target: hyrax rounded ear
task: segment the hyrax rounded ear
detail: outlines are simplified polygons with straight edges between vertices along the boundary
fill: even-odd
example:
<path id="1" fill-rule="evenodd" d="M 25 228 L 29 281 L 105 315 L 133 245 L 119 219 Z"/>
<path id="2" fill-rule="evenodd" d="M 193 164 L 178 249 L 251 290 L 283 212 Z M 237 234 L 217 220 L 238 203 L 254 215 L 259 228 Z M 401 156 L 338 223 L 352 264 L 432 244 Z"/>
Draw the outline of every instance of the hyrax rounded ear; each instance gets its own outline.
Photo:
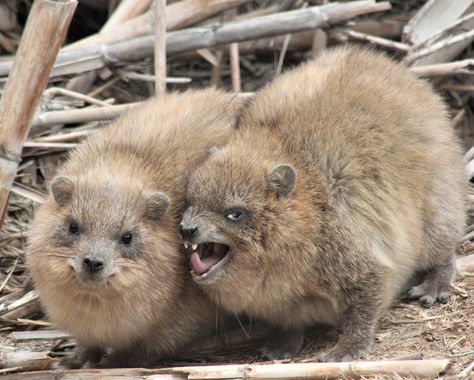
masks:
<path id="1" fill-rule="evenodd" d="M 278 194 L 282 196 L 286 196 L 291 194 L 294 190 L 296 185 L 296 180 L 297 176 L 296 171 L 294 167 L 288 164 L 280 164 L 271 169 L 267 174 L 267 179 L 269 186 L 270 190 L 274 191 Z"/>
<path id="2" fill-rule="evenodd" d="M 208 151 L 209 157 L 214 155 L 220 151 L 220 149 L 216 146 L 211 147 Z"/>
<path id="3" fill-rule="evenodd" d="M 161 192 L 155 192 L 146 198 L 145 205 L 145 216 L 154 221 L 159 221 L 163 216 L 166 212 L 168 208 L 171 201 L 169 197 L 165 194 Z"/>
<path id="4" fill-rule="evenodd" d="M 59 176 L 54 178 L 51 184 L 51 191 L 54 199 L 56 203 L 60 206 L 64 206 L 68 204 L 71 199 L 74 188 L 74 184 L 70 178 L 63 176 Z"/>

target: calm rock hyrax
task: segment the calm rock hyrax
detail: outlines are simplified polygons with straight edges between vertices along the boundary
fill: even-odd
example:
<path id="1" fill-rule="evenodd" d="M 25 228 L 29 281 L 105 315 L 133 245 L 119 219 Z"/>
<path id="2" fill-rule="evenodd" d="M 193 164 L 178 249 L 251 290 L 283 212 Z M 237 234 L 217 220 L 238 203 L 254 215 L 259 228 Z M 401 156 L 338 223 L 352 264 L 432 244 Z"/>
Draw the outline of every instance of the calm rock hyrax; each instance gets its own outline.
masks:
<path id="1" fill-rule="evenodd" d="M 107 350 L 111 353 L 100 365 L 107 366 L 143 366 L 162 356 L 171 354 L 195 337 L 215 330 L 216 310 L 191 279 L 176 229 L 184 206 L 184 181 L 187 173 L 208 156 L 210 147 L 226 143 L 240 104 L 234 96 L 215 90 L 203 90 L 168 95 L 158 100 L 150 100 L 138 106 L 117 121 L 91 136 L 72 153 L 51 184 L 51 195 L 36 213 L 30 236 L 27 264 L 43 305 L 50 319 L 57 327 L 73 334 L 77 342 L 75 354 L 65 362 L 69 367 L 80 367 L 86 362 L 96 363 L 101 360 L 103 352 Z"/>

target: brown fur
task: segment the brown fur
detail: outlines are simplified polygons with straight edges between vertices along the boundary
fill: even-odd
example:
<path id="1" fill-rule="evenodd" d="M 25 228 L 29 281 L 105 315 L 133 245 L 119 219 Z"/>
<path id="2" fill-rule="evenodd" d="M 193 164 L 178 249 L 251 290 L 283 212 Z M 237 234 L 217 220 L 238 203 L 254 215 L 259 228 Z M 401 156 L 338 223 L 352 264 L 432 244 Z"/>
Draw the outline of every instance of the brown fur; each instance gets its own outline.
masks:
<path id="1" fill-rule="evenodd" d="M 73 153 L 58 174 L 69 178 L 74 188 L 68 190 L 68 181 L 55 181 L 56 201 L 52 196 L 38 209 L 31 232 L 27 264 L 48 316 L 56 326 L 73 334 L 79 344 L 75 354 L 68 364 L 77 368 L 87 361 L 98 362 L 105 349 L 113 351 L 103 366 L 148 365 L 156 358 L 169 354 L 198 335 L 215 328 L 216 310 L 193 283 L 188 273 L 176 232 L 183 206 L 185 174 L 207 157 L 209 148 L 226 142 L 240 103 L 233 96 L 214 90 L 204 90 L 168 95 L 161 99 L 147 101 L 111 125 L 91 136 Z M 85 255 L 98 255 L 106 263 L 101 275 L 92 279 L 81 266 Z M 150 193 L 163 192 L 172 201 L 166 212 L 149 201 Z M 130 246 L 125 246 L 118 241 L 127 230 L 134 234 Z M 71 220 L 76 221 L 80 231 L 78 236 L 67 231 Z"/>
<path id="2" fill-rule="evenodd" d="M 382 55 L 354 48 L 340 48 L 322 54 L 319 58 L 281 76 L 258 93 L 241 115 L 239 128 L 227 146 L 211 157 L 190 176 L 187 193 L 189 207 L 183 217 L 182 226 L 194 226 L 199 229 L 190 243 L 219 242 L 230 246 L 230 260 L 206 279 L 194 276 L 209 296 L 229 312 L 243 312 L 268 320 L 275 326 L 291 333 L 289 352 L 301 344 L 301 330 L 316 323 L 342 324 L 343 332 L 336 346 L 321 355 L 321 360 L 347 360 L 364 354 L 369 347 L 378 320 L 385 309 L 407 285 L 409 278 L 417 271 L 426 271 L 425 281 L 419 286 L 411 289 L 409 295 L 429 307 L 437 299 L 447 303 L 450 282 L 454 274 L 453 255 L 457 241 L 463 231 L 466 183 L 460 151 L 442 102 L 427 84 Z M 236 208 L 244 213 L 243 221 L 236 223 L 225 219 L 226 212 Z M 291 187 L 291 171 L 271 170 L 281 164 L 290 164 L 296 171 L 296 188 Z M 287 355 L 285 346 L 277 354 Z"/>

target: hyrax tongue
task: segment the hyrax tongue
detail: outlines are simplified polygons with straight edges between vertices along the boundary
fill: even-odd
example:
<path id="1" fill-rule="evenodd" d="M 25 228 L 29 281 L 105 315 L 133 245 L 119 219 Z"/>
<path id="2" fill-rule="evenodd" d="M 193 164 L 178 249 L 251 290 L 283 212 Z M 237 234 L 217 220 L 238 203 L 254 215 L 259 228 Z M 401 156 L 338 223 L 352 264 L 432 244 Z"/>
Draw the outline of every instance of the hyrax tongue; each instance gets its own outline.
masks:
<path id="1" fill-rule="evenodd" d="M 206 273 L 207 271 L 221 260 L 222 256 L 220 255 L 211 254 L 211 255 L 203 259 L 201 259 L 201 258 L 197 252 L 196 252 L 191 255 L 191 263 L 193 268 L 196 273 L 201 274 Z"/>

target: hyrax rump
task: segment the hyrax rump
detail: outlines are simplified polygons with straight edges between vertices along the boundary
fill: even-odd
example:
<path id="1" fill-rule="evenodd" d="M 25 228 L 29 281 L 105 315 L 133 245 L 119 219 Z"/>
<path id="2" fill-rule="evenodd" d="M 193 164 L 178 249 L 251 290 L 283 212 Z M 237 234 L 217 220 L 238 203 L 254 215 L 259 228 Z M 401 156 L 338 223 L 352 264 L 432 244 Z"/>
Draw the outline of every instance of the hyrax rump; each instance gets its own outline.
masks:
<path id="1" fill-rule="evenodd" d="M 417 270 L 425 273 L 424 282 L 408 291 L 410 297 L 420 299 L 423 306 L 429 307 L 437 300 L 443 303 L 448 301 L 450 282 L 454 277 L 453 254 L 464 225 L 464 204 L 466 185 L 460 150 L 441 100 L 425 82 L 417 79 L 407 70 L 379 54 L 354 48 L 340 48 L 322 54 L 319 58 L 281 76 L 257 93 L 250 105 L 242 111 L 237 131 L 224 148 L 214 154 L 191 175 L 187 187 L 187 208 L 180 225 L 180 231 L 186 245 L 199 244 L 197 249 L 190 248 L 194 279 L 214 301 L 230 312 L 243 312 L 266 320 L 282 331 L 281 340 L 270 353 L 287 356 L 297 351 L 302 343 L 302 329 L 315 323 L 342 324 L 342 334 L 334 347 L 321 354 L 321 361 L 343 361 L 362 356 L 368 351 L 378 319 L 398 294 L 406 288 L 409 279 Z"/>
<path id="2" fill-rule="evenodd" d="M 66 365 L 79 368 L 85 361 L 98 362 L 106 349 L 112 352 L 101 366 L 129 366 L 148 365 L 151 360 L 169 354 L 198 335 L 210 332 L 215 327 L 216 310 L 193 282 L 181 249 L 177 228 L 184 205 L 184 180 L 186 173 L 207 157 L 211 147 L 225 143 L 235 122 L 239 102 L 232 96 L 213 89 L 168 95 L 159 100 L 150 100 L 132 110 L 118 121 L 91 136 L 73 153 L 52 182 L 52 195 L 37 211 L 31 231 L 27 263 L 36 288 L 49 317 L 56 326 L 73 334 L 79 347 Z"/>

